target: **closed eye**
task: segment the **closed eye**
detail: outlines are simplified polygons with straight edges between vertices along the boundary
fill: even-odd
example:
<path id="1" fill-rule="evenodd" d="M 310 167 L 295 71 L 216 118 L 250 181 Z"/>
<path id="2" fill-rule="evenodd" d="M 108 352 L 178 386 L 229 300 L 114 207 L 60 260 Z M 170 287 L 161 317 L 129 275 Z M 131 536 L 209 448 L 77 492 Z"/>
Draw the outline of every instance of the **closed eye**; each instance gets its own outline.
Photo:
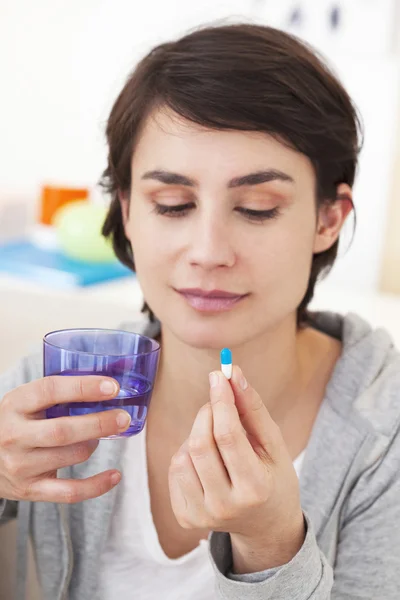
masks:
<path id="1" fill-rule="evenodd" d="M 193 202 L 189 203 L 178 205 L 169 206 L 156 203 L 154 206 L 154 209 L 157 214 L 170 216 L 173 217 L 179 217 L 183 216 L 187 213 L 189 209 L 195 206 Z"/>
<path id="2" fill-rule="evenodd" d="M 189 210 L 195 207 L 195 203 L 191 202 L 183 204 L 170 206 L 157 203 L 154 205 L 154 209 L 157 214 L 177 218 L 185 216 Z M 273 219 L 279 216 L 279 208 L 277 207 L 266 210 L 256 210 L 240 207 L 236 207 L 235 210 L 251 221 L 264 221 L 269 219 Z"/>
<path id="3" fill-rule="evenodd" d="M 276 207 L 272 209 L 264 210 L 256 210 L 239 207 L 237 207 L 236 210 L 251 220 L 260 221 L 271 219 L 275 218 L 279 216 L 279 209 L 280 208 Z"/>

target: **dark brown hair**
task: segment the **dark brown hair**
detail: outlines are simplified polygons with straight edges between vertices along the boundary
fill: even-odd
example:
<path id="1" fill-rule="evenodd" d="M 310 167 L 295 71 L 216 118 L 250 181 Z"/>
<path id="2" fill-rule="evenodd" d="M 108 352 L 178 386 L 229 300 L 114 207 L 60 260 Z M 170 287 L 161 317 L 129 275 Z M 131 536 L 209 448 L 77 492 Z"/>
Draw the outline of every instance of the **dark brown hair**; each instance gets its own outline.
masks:
<path id="1" fill-rule="evenodd" d="M 188 120 L 205 127 L 220 130 L 237 130 L 265 132 L 307 156 L 314 166 L 316 177 L 316 205 L 337 200 L 336 188 L 341 182 L 353 186 L 361 143 L 361 125 L 355 106 L 339 81 L 312 49 L 295 37 L 270 27 L 251 24 L 232 24 L 200 28 L 175 41 L 159 45 L 140 61 L 126 82 L 111 111 L 107 124 L 106 133 L 109 151 L 107 167 L 100 183 L 111 195 L 112 200 L 102 233 L 111 237 L 115 252 L 120 261 L 135 270 L 131 246 L 125 235 L 118 191 L 129 193 L 131 182 L 131 164 L 136 139 L 147 117 L 155 108 L 166 107 Z M 317 279 L 329 272 L 337 255 L 339 240 L 330 249 L 314 255 L 307 291 L 297 311 L 298 325 L 307 320 L 307 307 L 312 298 Z M 143 308 L 154 319 L 150 308 L 146 303 Z"/>

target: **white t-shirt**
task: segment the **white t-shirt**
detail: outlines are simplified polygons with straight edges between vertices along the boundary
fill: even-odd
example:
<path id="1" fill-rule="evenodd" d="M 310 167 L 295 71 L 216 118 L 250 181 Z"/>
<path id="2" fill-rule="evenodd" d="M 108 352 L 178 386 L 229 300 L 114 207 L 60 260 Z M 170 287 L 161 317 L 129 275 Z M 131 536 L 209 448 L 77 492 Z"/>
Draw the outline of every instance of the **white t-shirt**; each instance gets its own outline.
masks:
<path id="1" fill-rule="evenodd" d="M 201 540 L 200 545 L 187 554 L 177 559 L 171 559 L 166 556 L 160 545 L 152 517 L 147 475 L 146 442 L 146 426 L 141 434 L 127 439 L 122 464 L 123 477 L 118 490 L 116 505 L 112 518 L 108 539 L 99 565 L 100 587 L 102 600 L 128 600 L 135 598 L 142 600 L 189 600 L 214 600 L 214 573 L 208 554 L 208 540 Z M 305 450 L 293 461 L 297 474 L 299 474 Z"/>

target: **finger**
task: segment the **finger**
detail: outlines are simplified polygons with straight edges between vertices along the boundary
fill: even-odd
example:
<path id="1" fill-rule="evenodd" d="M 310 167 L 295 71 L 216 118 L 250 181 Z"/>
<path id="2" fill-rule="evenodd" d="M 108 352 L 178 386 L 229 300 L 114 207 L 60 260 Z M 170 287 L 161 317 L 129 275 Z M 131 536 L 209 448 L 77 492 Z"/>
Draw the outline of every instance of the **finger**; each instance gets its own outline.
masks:
<path id="1" fill-rule="evenodd" d="M 30 420 L 22 424 L 18 433 L 18 444 L 28 448 L 38 448 L 68 446 L 68 445 L 118 434 L 126 430 L 129 426 L 131 422 L 131 417 L 127 411 L 118 409 L 114 409 L 77 416 Z"/>
<path id="2" fill-rule="evenodd" d="M 99 443 L 98 440 L 89 440 L 91 441 L 74 444 L 67 446 L 49 449 L 45 448 L 38 448 L 26 453 L 21 461 L 19 459 L 19 467 L 16 476 L 23 478 L 28 477 L 33 478 L 68 466 L 72 466 L 87 461 L 96 449 Z"/>
<path id="3" fill-rule="evenodd" d="M 114 486 L 118 484 L 121 478 L 121 472 L 114 470 L 110 470 L 85 479 L 63 479 L 49 478 L 39 480 L 30 484 L 24 495 L 29 501 L 36 501 L 72 504 L 101 496 L 111 490 Z"/>
<path id="4" fill-rule="evenodd" d="M 204 491 L 204 495 L 207 503 L 207 498 L 223 497 L 227 498 L 231 491 L 231 483 L 226 469 L 214 439 L 213 430 L 213 415 L 210 403 L 206 403 L 199 411 L 193 425 L 188 441 L 189 452 L 195 469 L 199 478 Z"/>
<path id="5" fill-rule="evenodd" d="M 281 437 L 281 433 L 278 426 L 272 418 L 267 408 L 258 394 L 247 382 L 240 368 L 236 364 L 233 368 L 230 384 L 234 394 L 236 405 L 241 422 L 247 433 L 254 448 L 260 447 L 264 449 L 266 456 L 273 460 L 277 458 Z"/>
<path id="6" fill-rule="evenodd" d="M 171 505 L 178 522 L 182 527 L 187 528 L 194 526 L 201 527 L 201 520 L 204 514 L 204 491 L 188 451 L 186 442 L 172 458 L 169 469 L 168 477 Z"/>
<path id="7" fill-rule="evenodd" d="M 25 414 L 33 414 L 51 407 L 57 404 L 62 404 L 72 402 L 88 402 L 108 400 L 116 396 L 119 391 L 119 386 L 117 381 L 113 379 L 100 376 L 84 375 L 86 376 L 53 376 L 47 377 L 22 385 L 18 390 L 18 397 L 14 393 L 13 400 L 16 411 Z"/>
<path id="8" fill-rule="evenodd" d="M 261 476 L 260 462 L 251 445 L 243 428 L 235 405 L 233 392 L 229 382 L 221 371 L 214 371 L 210 377 L 210 394 L 213 417 L 213 435 L 233 486 L 238 488 L 255 477 Z"/>

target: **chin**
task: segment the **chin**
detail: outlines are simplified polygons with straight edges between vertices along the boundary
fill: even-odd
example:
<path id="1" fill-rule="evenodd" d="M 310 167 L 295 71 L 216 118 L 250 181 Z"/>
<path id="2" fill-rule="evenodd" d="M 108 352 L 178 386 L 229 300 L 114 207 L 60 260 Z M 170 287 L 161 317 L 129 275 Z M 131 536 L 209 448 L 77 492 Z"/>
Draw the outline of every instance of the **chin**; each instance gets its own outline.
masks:
<path id="1" fill-rule="evenodd" d="M 246 342 L 249 337 L 249 332 L 244 320 L 235 318 L 233 314 L 228 316 L 227 312 L 223 315 L 195 315 L 191 318 L 182 319 L 182 315 L 174 320 L 170 329 L 177 338 L 186 345 L 199 349 L 203 349 L 220 350 L 225 347 L 233 347 L 238 346 Z"/>

